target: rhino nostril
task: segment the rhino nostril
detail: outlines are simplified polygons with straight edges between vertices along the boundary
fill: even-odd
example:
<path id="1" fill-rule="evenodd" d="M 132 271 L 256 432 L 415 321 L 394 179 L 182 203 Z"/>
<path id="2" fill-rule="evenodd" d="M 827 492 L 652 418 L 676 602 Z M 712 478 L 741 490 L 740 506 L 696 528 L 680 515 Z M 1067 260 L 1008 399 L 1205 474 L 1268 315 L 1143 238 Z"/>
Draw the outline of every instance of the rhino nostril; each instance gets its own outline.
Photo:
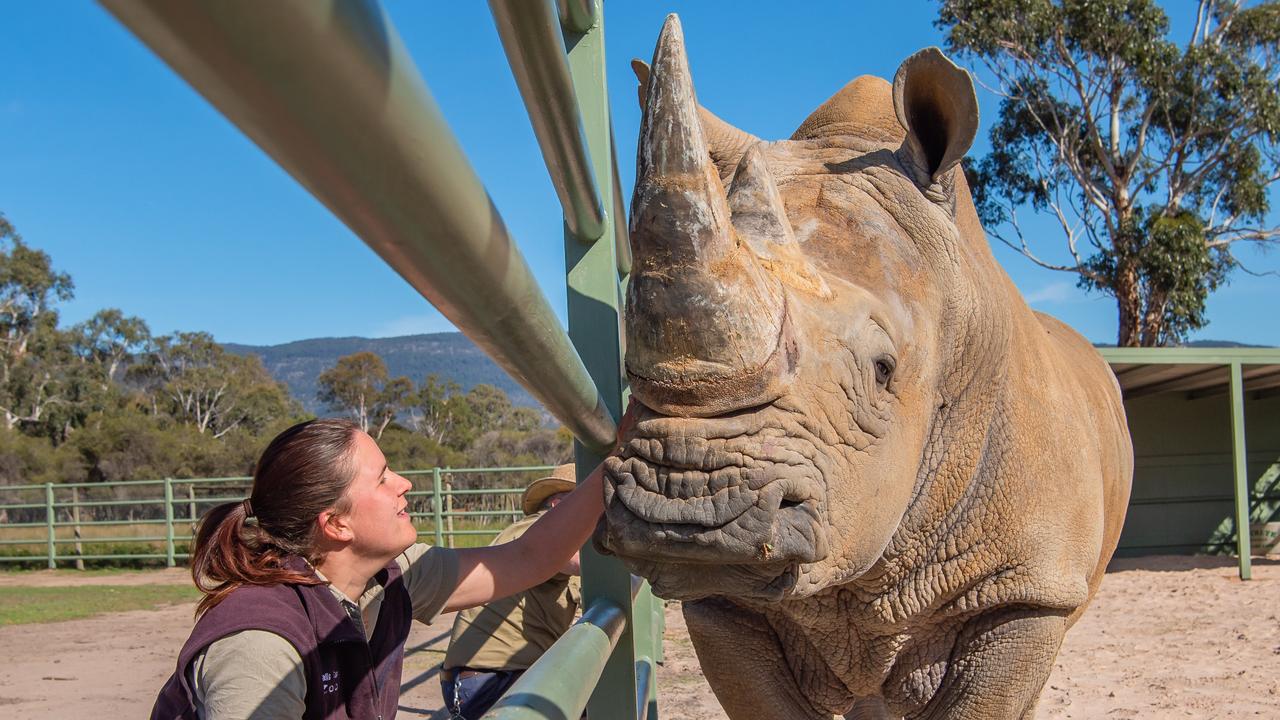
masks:
<path id="1" fill-rule="evenodd" d="M 786 509 L 791 508 L 798 507 L 803 504 L 803 501 L 796 499 L 784 498 L 779 505 L 780 509 Z"/>

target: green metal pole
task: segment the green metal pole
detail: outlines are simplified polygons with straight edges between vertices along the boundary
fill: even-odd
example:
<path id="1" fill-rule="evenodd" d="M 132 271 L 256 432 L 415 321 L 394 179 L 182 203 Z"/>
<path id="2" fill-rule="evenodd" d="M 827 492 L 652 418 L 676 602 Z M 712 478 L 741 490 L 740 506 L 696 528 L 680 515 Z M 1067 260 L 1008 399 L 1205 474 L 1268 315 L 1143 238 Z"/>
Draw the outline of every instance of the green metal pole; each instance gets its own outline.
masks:
<path id="1" fill-rule="evenodd" d="M 441 469 L 437 467 L 432 470 L 433 482 L 433 500 L 432 509 L 433 513 L 434 543 L 436 547 L 442 547 L 444 542 L 442 509 L 443 507 Z"/>
<path id="2" fill-rule="evenodd" d="M 609 213 L 601 236 L 592 242 L 566 231 L 565 246 L 568 292 L 568 332 L 614 418 L 621 415 L 623 393 L 619 290 L 614 223 L 624 223 L 626 219 Z M 603 671 L 588 705 L 588 716 L 613 720 L 635 720 L 637 710 L 637 688 L 636 675 L 637 642 L 648 630 L 648 613 L 637 613 L 633 605 L 630 573 L 617 559 L 601 556 L 589 542 L 581 551 L 584 602 L 588 605 L 605 599 L 626 610 L 626 628 Z M 605 189 L 604 197 L 613 198 L 612 152 L 605 61 L 603 12 L 601 0 L 593 0 L 595 24 L 580 34 L 566 29 L 564 40 L 587 140 L 597 187 Z M 575 453 L 580 480 L 603 460 L 604 455 L 578 444 Z M 639 620 L 647 627 L 632 627 Z"/>
<path id="3" fill-rule="evenodd" d="M 592 0 L 556 0 L 559 17 L 564 30 L 580 33 L 588 31 L 595 24 L 597 8 Z"/>
<path id="4" fill-rule="evenodd" d="M 592 173 L 578 105 L 565 55 L 560 25 L 550 4 L 542 1 L 514 0 L 489 0 L 489 5 L 513 74 L 519 87 L 553 185 L 560 200 L 566 225 L 571 234 L 589 241 L 599 238 L 604 228 L 604 204 Z"/>
<path id="5" fill-rule="evenodd" d="M 1234 499 L 1236 515 L 1237 549 L 1239 560 L 1239 575 L 1242 581 L 1251 579 L 1250 504 L 1247 470 L 1247 454 L 1245 430 L 1243 384 L 1241 363 L 1237 361 L 1230 364 L 1230 403 L 1232 419 L 1233 458 L 1234 474 Z"/>
<path id="6" fill-rule="evenodd" d="M 590 694 L 612 649 L 618 644 L 625 622 L 625 612 L 618 606 L 606 601 L 595 601 L 566 633 L 524 673 L 493 708 L 482 717 L 486 720 L 563 720 L 580 718 Z M 614 718 L 619 716 L 602 716 L 591 713 L 590 717 Z"/>
<path id="7" fill-rule="evenodd" d="M 54 494 L 53 485 L 50 481 L 45 484 L 45 500 L 47 535 L 47 565 L 48 569 L 56 569 L 56 556 L 54 502 Z"/>
<path id="8" fill-rule="evenodd" d="M 172 567 L 176 566 L 175 553 L 175 538 L 173 526 L 175 521 L 173 509 L 174 498 L 173 493 L 172 479 L 167 477 L 164 480 L 164 509 L 166 534 L 166 567 Z"/>
<path id="9" fill-rule="evenodd" d="M 103 5 L 294 177 L 581 440 L 599 450 L 610 448 L 616 432 L 608 405 L 600 395 L 480 181 L 462 151 L 383 8 L 374 0 L 224 0 L 200 3 L 163 0 L 102 0 Z"/>

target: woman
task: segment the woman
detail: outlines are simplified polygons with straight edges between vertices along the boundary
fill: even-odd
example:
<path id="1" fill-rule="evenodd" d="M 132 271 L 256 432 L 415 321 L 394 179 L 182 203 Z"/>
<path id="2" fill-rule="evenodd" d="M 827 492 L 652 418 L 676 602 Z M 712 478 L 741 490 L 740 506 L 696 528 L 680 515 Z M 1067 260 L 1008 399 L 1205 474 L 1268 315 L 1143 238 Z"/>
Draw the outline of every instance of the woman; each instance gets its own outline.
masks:
<path id="1" fill-rule="evenodd" d="M 516 541 L 500 546 L 454 550 L 418 544 L 405 497 L 412 483 L 390 470 L 375 441 L 350 421 L 323 418 L 293 426 L 272 440 L 258 461 L 249 499 L 216 507 L 201 521 L 192 558 L 192 575 L 204 596 L 197 608 L 198 620 L 180 654 L 175 672 L 162 689 L 152 713 L 153 720 L 227 720 L 231 718 L 392 718 L 396 713 L 404 648 L 412 618 L 428 623 L 440 613 L 479 605 L 533 587 L 562 569 L 588 537 L 603 509 L 600 468 Z"/>

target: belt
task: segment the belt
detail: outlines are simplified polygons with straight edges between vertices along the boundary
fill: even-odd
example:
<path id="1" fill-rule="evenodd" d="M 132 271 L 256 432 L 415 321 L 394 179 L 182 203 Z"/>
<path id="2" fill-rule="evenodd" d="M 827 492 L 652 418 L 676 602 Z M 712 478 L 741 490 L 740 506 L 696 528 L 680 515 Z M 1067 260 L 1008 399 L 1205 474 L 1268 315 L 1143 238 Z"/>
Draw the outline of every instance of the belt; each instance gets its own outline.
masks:
<path id="1" fill-rule="evenodd" d="M 463 667 L 450 669 L 441 669 L 440 674 L 440 678 L 445 681 L 455 681 L 468 679 L 479 675 L 492 674 L 501 671 L 489 670 L 481 670 Z"/>

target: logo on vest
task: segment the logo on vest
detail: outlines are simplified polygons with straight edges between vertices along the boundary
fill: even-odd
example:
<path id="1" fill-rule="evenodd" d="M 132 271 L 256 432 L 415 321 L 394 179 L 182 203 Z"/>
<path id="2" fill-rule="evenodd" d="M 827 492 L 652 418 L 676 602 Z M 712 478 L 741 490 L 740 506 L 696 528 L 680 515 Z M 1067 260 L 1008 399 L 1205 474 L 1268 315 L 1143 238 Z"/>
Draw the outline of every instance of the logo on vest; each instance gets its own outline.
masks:
<path id="1" fill-rule="evenodd" d="M 335 670 L 336 671 L 326 672 L 321 675 L 321 688 L 323 694 L 329 694 L 336 693 L 339 688 L 339 672 Z"/>

